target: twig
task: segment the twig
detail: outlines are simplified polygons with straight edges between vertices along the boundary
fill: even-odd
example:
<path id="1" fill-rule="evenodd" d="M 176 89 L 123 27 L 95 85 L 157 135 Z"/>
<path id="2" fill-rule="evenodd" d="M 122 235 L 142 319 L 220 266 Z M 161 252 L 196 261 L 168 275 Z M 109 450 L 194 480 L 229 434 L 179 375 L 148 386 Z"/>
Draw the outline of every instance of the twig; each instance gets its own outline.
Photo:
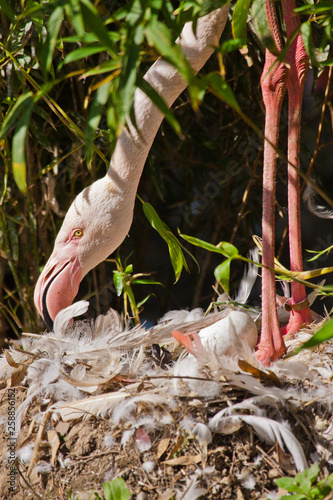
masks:
<path id="1" fill-rule="evenodd" d="M 34 490 L 30 484 L 26 479 L 23 474 L 18 465 L 17 464 L 17 469 L 20 475 L 20 476 L 29 490 L 31 491 L 34 497 L 39 499 L 43 500 L 43 497 L 36 492 Z"/>
<path id="2" fill-rule="evenodd" d="M 49 409 L 46 413 L 42 422 L 42 424 L 40 424 L 35 444 L 32 456 L 27 473 L 28 478 L 29 477 L 36 461 L 40 443 L 41 442 L 43 433 L 45 429 L 46 424 L 51 414 L 51 412 Z"/>

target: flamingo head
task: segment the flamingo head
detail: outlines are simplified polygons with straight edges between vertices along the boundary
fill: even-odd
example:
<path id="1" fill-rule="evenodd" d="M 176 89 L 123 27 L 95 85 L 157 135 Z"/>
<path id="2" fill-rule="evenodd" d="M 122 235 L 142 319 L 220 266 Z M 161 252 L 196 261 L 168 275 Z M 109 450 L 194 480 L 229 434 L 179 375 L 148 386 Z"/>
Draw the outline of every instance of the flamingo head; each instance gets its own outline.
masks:
<path id="1" fill-rule="evenodd" d="M 121 243 L 128 233 L 132 220 L 134 203 L 124 202 L 124 198 L 111 180 L 106 176 L 85 189 L 75 198 L 66 215 L 55 242 L 53 251 L 42 272 L 35 287 L 34 297 L 35 305 L 50 330 L 52 330 L 54 320 L 58 312 L 72 303 L 78 291 L 80 282 L 87 273 L 110 255 Z"/>

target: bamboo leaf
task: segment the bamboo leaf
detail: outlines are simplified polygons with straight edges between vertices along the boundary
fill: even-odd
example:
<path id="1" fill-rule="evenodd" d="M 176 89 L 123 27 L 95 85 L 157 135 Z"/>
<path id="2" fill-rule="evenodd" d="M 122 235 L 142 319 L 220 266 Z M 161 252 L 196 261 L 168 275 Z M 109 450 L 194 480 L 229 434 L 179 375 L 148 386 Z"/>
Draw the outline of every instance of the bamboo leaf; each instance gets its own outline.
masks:
<path id="1" fill-rule="evenodd" d="M 173 128 L 178 135 L 181 135 L 181 129 L 180 125 L 178 121 L 164 100 L 148 82 L 143 78 L 139 76 L 137 79 L 137 85 L 150 99 L 155 105 L 164 115 L 166 119 Z"/>
<path id="2" fill-rule="evenodd" d="M 74 28 L 76 32 L 79 36 L 84 36 L 85 32 L 85 29 L 84 22 L 79 0 L 69 0 L 69 2 L 66 2 L 64 6 L 66 11 L 67 16 L 71 19 Z"/>
<path id="3" fill-rule="evenodd" d="M 117 59 L 117 54 L 116 47 L 107 30 L 98 12 L 94 6 L 87 0 L 80 0 L 81 9 L 84 20 L 86 24 L 91 30 L 105 46 L 107 50 L 113 58 Z"/>
<path id="4" fill-rule="evenodd" d="M 264 47 L 268 49 L 272 53 L 278 56 L 278 51 L 273 37 L 271 31 L 268 20 L 266 8 L 266 0 L 254 0 L 251 10 L 251 16 L 254 27 L 256 32 Z"/>
<path id="5" fill-rule="evenodd" d="M 311 25 L 310 21 L 309 21 L 302 24 L 301 27 L 302 40 L 303 40 L 305 48 L 314 66 L 319 67 L 320 65 L 320 61 L 318 61 L 316 54 L 316 50 L 313 42 L 311 29 Z"/>
<path id="6" fill-rule="evenodd" d="M 235 246 L 228 242 L 221 242 L 216 246 L 200 239 L 182 234 L 179 232 L 180 236 L 187 241 L 192 244 L 199 247 L 206 249 L 206 250 L 221 254 L 228 258 L 234 258 L 238 256 L 238 251 Z"/>
<path id="7" fill-rule="evenodd" d="M 86 143 L 86 155 L 88 167 L 90 167 L 92 158 L 92 154 L 93 150 L 92 144 L 95 137 L 96 131 L 99 125 L 102 113 L 103 108 L 108 100 L 110 89 L 110 81 L 99 87 L 96 92 L 92 103 L 90 107 L 88 121 L 87 120 Z"/>
<path id="8" fill-rule="evenodd" d="M 28 101 L 28 107 L 33 95 L 32 92 L 28 92 L 20 96 L 7 114 L 2 124 L 0 131 L 0 140 L 6 135 L 7 135 L 9 131 L 15 124 L 16 120 L 18 116 L 27 105 Z"/>
<path id="9" fill-rule="evenodd" d="M 214 94 L 231 106 L 235 110 L 240 112 L 241 110 L 233 91 L 229 85 L 217 74 L 211 74 L 206 77 L 209 87 Z"/>
<path id="10" fill-rule="evenodd" d="M 15 132 L 12 143 L 12 165 L 14 177 L 16 183 L 21 192 L 26 193 L 26 171 L 25 150 L 28 127 L 29 122 L 32 110 L 34 103 L 33 99 L 31 98 L 27 106 L 23 112 L 21 117 L 19 121 Z"/>
<path id="11" fill-rule="evenodd" d="M 41 64 L 42 70 L 45 78 L 47 78 L 47 74 L 51 69 L 52 61 L 55 48 L 59 32 L 64 15 L 64 8 L 59 4 L 53 11 L 48 20 L 47 25 L 47 37 L 42 50 Z"/>
<path id="12" fill-rule="evenodd" d="M 245 46 L 247 37 L 247 20 L 249 8 L 251 0 L 238 0 L 233 11 L 232 22 L 232 31 L 234 39 L 239 39 L 243 40 Z"/>
<path id="13" fill-rule="evenodd" d="M 68 64 L 68 63 L 82 59 L 96 54 L 101 52 L 105 52 L 105 47 L 101 45 L 99 46 L 94 46 L 84 47 L 77 49 L 74 50 L 67 55 L 64 60 L 64 64 Z"/>
<path id="14" fill-rule="evenodd" d="M 295 350 L 292 354 L 292 355 L 297 354 L 300 350 L 312 348 L 326 341 L 331 339 L 333 336 L 333 318 L 332 318 L 321 328 L 306 342 L 299 348 Z"/>
<path id="15" fill-rule="evenodd" d="M 140 53 L 140 48 L 136 43 L 132 43 L 128 50 L 123 58 L 122 69 L 119 80 L 118 96 L 117 103 L 118 116 L 117 117 L 118 121 L 117 126 L 117 136 L 120 136 L 127 117 L 130 113 L 133 104 L 137 72 L 140 61 L 139 57 Z"/>
<path id="16" fill-rule="evenodd" d="M 146 202 L 142 202 L 144 212 L 151 225 L 160 235 L 167 243 L 171 262 L 174 270 L 176 283 L 179 278 L 184 266 L 187 271 L 188 269 L 187 263 L 185 258 L 180 244 L 169 228 L 159 217 L 152 205 Z"/>
<path id="17" fill-rule="evenodd" d="M 14 11 L 11 7 L 9 3 L 5 0 L 0 0 L 0 6 L 3 11 L 6 15 L 8 17 L 12 20 L 15 19 L 16 15 Z"/>

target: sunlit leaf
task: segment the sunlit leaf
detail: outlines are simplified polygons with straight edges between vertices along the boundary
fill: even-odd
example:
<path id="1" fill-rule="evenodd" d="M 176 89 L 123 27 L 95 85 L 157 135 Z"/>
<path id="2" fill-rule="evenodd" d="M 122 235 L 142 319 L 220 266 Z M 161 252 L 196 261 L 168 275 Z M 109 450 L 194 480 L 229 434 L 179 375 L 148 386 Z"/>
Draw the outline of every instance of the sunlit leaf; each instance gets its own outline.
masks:
<path id="1" fill-rule="evenodd" d="M 220 283 L 228 295 L 230 293 L 229 292 L 230 270 L 231 260 L 231 258 L 224 260 L 219 266 L 215 267 L 214 273 L 215 279 Z"/>
<path id="2" fill-rule="evenodd" d="M 136 87 L 136 77 L 140 61 L 139 54 L 140 56 L 140 47 L 133 42 L 123 58 L 122 69 L 120 75 L 119 82 L 117 106 L 118 112 L 117 137 L 122 133 L 122 128 L 126 121 L 126 119 L 130 112 L 134 98 L 134 94 Z"/>
<path id="3" fill-rule="evenodd" d="M 222 54 L 226 54 L 239 49 L 243 47 L 244 45 L 244 40 L 242 39 L 237 38 L 233 39 L 227 40 L 223 42 L 220 50 Z"/>
<path id="4" fill-rule="evenodd" d="M 114 271 L 113 272 L 113 280 L 115 287 L 117 295 L 118 296 L 120 296 L 123 290 L 123 280 L 122 273 L 117 270 L 116 270 Z"/>
<path id="5" fill-rule="evenodd" d="M 232 31 L 234 39 L 240 39 L 244 40 L 244 44 L 246 43 L 247 35 L 247 22 L 248 12 L 251 0 L 238 0 L 233 11 L 232 22 Z"/>
<path id="6" fill-rule="evenodd" d="M 297 354 L 300 350 L 312 348 L 326 341 L 331 339 L 333 336 L 333 318 L 332 318 L 322 327 L 306 342 L 299 348 L 291 354 Z"/>
<path id="7" fill-rule="evenodd" d="M 117 478 L 103 484 L 105 500 L 130 500 L 131 494 L 123 478 Z"/>
<path id="8" fill-rule="evenodd" d="M 151 225 L 160 235 L 167 243 L 171 262 L 174 270 L 176 282 L 178 280 L 184 266 L 187 271 L 188 270 L 188 266 L 181 247 L 177 239 L 173 234 L 169 228 L 159 217 L 152 205 L 146 202 L 143 202 L 143 209 L 145 214 Z"/>
<path id="9" fill-rule="evenodd" d="M 237 247 L 228 242 L 222 242 L 216 246 L 197 238 L 190 236 L 182 234 L 179 232 L 180 236 L 187 241 L 192 244 L 199 247 L 206 249 L 206 250 L 221 254 L 228 258 L 233 258 L 237 257 L 238 253 Z"/>
<path id="10" fill-rule="evenodd" d="M 26 182 L 26 163 L 25 159 L 26 141 L 29 121 L 34 103 L 32 99 L 31 99 L 22 114 L 17 126 L 15 133 L 13 137 L 12 146 L 12 165 L 14 178 L 17 185 L 21 192 L 25 192 L 27 187 Z"/>

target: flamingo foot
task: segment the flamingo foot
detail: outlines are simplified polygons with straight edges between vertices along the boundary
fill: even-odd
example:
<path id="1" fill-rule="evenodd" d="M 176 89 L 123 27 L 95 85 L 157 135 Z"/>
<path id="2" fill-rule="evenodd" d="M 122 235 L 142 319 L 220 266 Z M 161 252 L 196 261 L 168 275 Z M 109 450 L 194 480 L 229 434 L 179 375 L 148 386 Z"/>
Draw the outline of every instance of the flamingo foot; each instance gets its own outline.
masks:
<path id="1" fill-rule="evenodd" d="M 261 364 L 265 366 L 269 366 L 271 362 L 277 361 L 279 359 L 285 354 L 286 348 L 279 328 L 277 327 L 273 331 L 265 333 L 263 332 L 261 336 L 260 343 L 258 344 L 258 348 L 255 354 L 258 360 Z"/>
<path id="2" fill-rule="evenodd" d="M 309 307 L 300 311 L 291 311 L 289 321 L 281 330 L 282 335 L 293 334 L 297 333 L 301 328 L 301 327 L 305 325 L 309 325 L 312 321 L 312 316 Z"/>

